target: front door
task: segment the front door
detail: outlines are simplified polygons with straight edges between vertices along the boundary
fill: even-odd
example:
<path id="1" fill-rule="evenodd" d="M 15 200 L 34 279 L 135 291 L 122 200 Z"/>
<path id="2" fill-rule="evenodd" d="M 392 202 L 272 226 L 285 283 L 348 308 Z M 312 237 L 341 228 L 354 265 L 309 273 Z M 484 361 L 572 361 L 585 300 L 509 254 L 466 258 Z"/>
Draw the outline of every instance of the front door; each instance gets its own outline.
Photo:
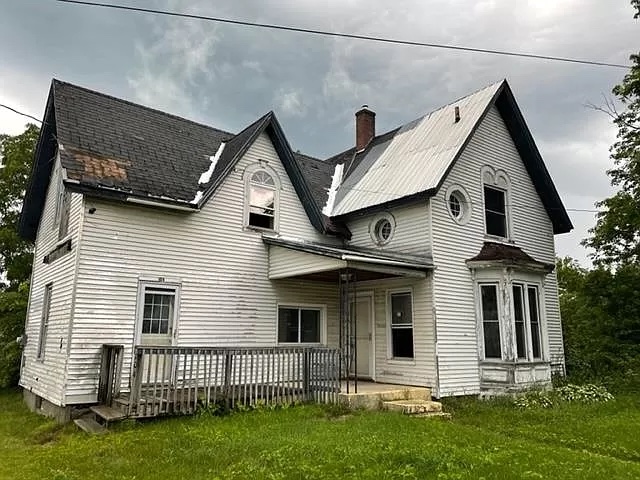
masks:
<path id="1" fill-rule="evenodd" d="M 356 325 L 356 363 L 355 367 L 358 377 L 369 378 L 373 378 L 373 320 L 372 297 L 369 295 L 357 297 L 355 303 Z M 352 301 L 352 308 L 354 304 Z"/>

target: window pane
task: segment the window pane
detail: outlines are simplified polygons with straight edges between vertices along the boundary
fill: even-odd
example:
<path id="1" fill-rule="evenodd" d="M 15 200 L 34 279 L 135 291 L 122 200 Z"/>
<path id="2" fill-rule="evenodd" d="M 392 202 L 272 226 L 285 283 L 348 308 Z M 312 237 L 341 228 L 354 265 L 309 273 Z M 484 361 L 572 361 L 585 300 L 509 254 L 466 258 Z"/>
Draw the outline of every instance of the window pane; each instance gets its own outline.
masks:
<path id="1" fill-rule="evenodd" d="M 392 333 L 392 353 L 394 358 L 414 358 L 413 345 L 413 328 L 392 328 L 391 335 Z"/>
<path id="2" fill-rule="evenodd" d="M 165 334 L 169 333 L 170 325 L 173 319 L 173 311 L 175 299 L 175 290 L 148 288 L 145 293 L 144 301 L 142 329 L 142 334 Z"/>
<path id="3" fill-rule="evenodd" d="M 306 343 L 320 343 L 320 310 L 302 310 L 301 315 L 301 342 Z"/>
<path id="4" fill-rule="evenodd" d="M 501 348 L 500 327 L 498 315 L 497 286 L 493 285 L 481 285 L 481 297 L 483 321 L 484 342 L 485 350 L 485 358 L 501 358 Z"/>
<path id="5" fill-rule="evenodd" d="M 249 213 L 249 225 L 251 226 L 268 229 L 274 229 L 274 220 L 273 216 L 263 215 L 265 214 Z"/>
<path id="6" fill-rule="evenodd" d="M 527 358 L 526 347 L 525 325 L 524 316 L 523 290 L 521 285 L 513 285 L 514 316 L 516 333 L 517 354 L 519 358 Z"/>
<path id="7" fill-rule="evenodd" d="M 250 188 L 250 205 L 253 207 L 263 208 L 268 209 L 272 211 L 274 207 L 275 192 L 273 189 L 260 187 L 253 185 Z"/>
<path id="8" fill-rule="evenodd" d="M 486 229 L 486 234 L 502 237 L 506 237 L 506 216 L 503 214 L 486 211 L 485 213 Z"/>
<path id="9" fill-rule="evenodd" d="M 505 214 L 505 192 L 500 190 L 495 189 L 488 187 L 484 187 L 485 201 L 485 209 L 498 213 Z"/>
<path id="10" fill-rule="evenodd" d="M 501 350 L 500 339 L 499 322 L 484 322 L 484 334 L 485 354 L 485 358 L 501 358 Z"/>
<path id="11" fill-rule="evenodd" d="M 535 358 L 541 358 L 541 349 L 540 326 L 539 320 L 538 297 L 538 291 L 536 287 L 528 287 L 528 297 L 532 344 L 533 356 Z"/>
<path id="12" fill-rule="evenodd" d="M 481 285 L 482 306 L 483 320 L 486 321 L 491 320 L 498 321 L 497 289 L 495 285 Z"/>
<path id="13" fill-rule="evenodd" d="M 403 293 L 401 294 L 391 294 L 391 325 L 412 325 L 411 293 Z"/>
<path id="14" fill-rule="evenodd" d="M 278 342 L 285 343 L 291 343 L 298 342 L 298 309 L 279 308 L 278 315 Z"/>

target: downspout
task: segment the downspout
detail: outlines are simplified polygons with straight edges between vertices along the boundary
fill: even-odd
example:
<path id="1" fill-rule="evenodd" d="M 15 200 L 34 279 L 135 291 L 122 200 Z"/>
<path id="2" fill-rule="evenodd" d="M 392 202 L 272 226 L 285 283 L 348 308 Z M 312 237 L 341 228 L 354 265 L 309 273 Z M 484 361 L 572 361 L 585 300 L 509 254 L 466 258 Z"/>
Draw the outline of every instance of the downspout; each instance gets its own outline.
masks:
<path id="1" fill-rule="evenodd" d="M 434 339 L 434 353 L 435 375 L 435 382 L 433 395 L 436 399 L 440 399 L 440 381 L 439 358 L 438 335 L 437 314 L 435 286 L 436 265 L 430 275 L 431 286 L 432 308 Z M 432 204 L 432 200 L 428 198 L 427 203 L 428 231 L 429 243 L 432 259 L 434 251 L 433 246 L 433 227 Z"/>

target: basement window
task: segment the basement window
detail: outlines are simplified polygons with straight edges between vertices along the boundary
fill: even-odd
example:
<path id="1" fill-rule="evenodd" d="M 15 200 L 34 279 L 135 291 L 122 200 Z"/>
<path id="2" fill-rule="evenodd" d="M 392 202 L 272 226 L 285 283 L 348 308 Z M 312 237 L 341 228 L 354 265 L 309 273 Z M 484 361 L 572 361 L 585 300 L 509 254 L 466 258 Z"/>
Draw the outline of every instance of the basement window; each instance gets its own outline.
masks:
<path id="1" fill-rule="evenodd" d="M 391 350 L 392 358 L 405 359 L 414 359 L 414 354 L 413 316 L 412 314 L 412 292 L 400 292 L 390 294 L 390 310 Z"/>

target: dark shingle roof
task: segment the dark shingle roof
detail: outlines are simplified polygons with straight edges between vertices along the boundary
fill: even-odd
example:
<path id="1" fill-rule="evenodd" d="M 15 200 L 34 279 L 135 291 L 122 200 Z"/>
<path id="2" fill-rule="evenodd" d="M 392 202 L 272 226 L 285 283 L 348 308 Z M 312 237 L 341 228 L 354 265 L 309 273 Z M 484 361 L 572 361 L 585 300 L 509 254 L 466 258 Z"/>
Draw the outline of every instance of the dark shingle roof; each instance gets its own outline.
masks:
<path id="1" fill-rule="evenodd" d="M 147 107 L 57 80 L 53 80 L 45 116 L 45 122 L 22 212 L 20 231 L 25 238 L 34 239 L 44 203 L 44 195 L 51 171 L 50 159 L 58 146 L 62 164 L 67 174 L 67 183 L 78 191 L 123 200 L 130 196 L 155 199 L 166 203 L 175 203 L 195 209 L 203 205 L 260 133 L 265 132 L 271 137 L 312 224 L 321 231 L 349 236 L 348 230 L 320 214 L 327 197 L 334 167 L 306 155 L 293 154 L 273 112 L 269 112 L 237 134 L 230 133 Z M 225 143 L 209 182 L 199 186 L 200 175 L 210 168 L 211 159 Z"/>
<path id="2" fill-rule="evenodd" d="M 105 186 L 143 196 L 163 197 L 187 202 L 193 199 L 198 189 L 199 176 L 211 165 L 210 156 L 214 155 L 222 142 L 227 142 L 233 138 L 233 134 L 149 108 L 70 84 L 53 80 L 53 93 L 58 140 L 64 147 L 60 157 L 70 179 L 75 180 L 84 185 Z"/>
<path id="3" fill-rule="evenodd" d="M 471 266 L 489 262 L 499 264 L 503 266 L 510 266 L 531 267 L 549 271 L 554 269 L 554 264 L 542 262 L 535 259 L 518 247 L 514 245 L 509 245 L 501 243 L 491 242 L 485 242 L 480 252 L 475 256 L 467 260 L 467 264 Z"/>

